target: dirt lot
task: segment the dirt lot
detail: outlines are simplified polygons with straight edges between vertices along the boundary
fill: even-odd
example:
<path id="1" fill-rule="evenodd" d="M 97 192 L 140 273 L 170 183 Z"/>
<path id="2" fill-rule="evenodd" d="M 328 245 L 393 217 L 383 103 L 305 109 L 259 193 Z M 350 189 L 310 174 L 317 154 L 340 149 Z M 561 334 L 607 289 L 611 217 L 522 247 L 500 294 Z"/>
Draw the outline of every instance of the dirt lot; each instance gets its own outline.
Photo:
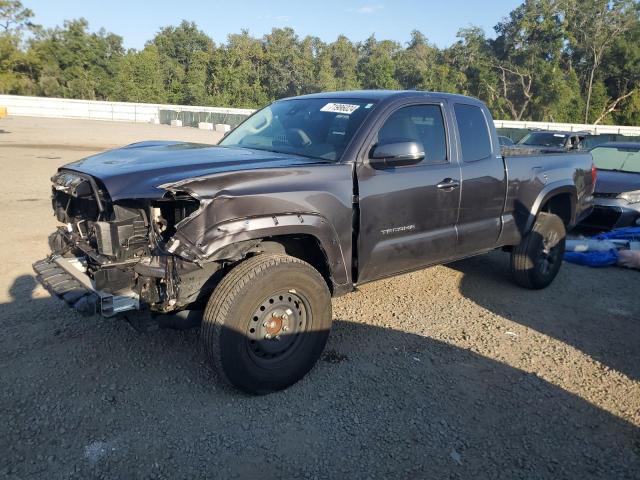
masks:
<path id="1" fill-rule="evenodd" d="M 180 139 L 205 142 L 216 140 L 211 132 L 157 126 L 81 121 L 11 118 L 0 121 L 0 155 L 3 183 L 0 198 L 3 226 L 0 242 L 0 382 L 0 476 L 4 478 L 394 478 L 596 478 L 609 479 L 640 479 L 640 273 L 618 269 L 594 270 L 565 264 L 556 282 L 546 291 L 534 292 L 516 288 L 507 279 L 507 255 L 497 253 L 372 284 L 334 302 L 334 326 L 325 357 L 303 381 L 288 390 L 268 397 L 250 398 L 221 385 L 201 352 L 197 331 L 136 333 L 123 321 L 79 317 L 35 285 L 30 264 L 47 253 L 46 236 L 55 226 L 49 203 L 49 178 L 57 166 L 104 149 L 142 139 Z"/>

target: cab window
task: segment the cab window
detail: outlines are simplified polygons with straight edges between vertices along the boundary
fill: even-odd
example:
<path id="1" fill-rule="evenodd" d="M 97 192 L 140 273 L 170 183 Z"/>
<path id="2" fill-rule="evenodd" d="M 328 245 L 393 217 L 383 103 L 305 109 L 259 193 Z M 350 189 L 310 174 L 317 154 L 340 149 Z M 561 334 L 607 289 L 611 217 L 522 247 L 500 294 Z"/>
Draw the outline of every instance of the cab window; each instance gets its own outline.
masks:
<path id="1" fill-rule="evenodd" d="M 443 117 L 440 105 L 414 105 L 401 108 L 392 114 L 378 131 L 377 144 L 407 141 L 417 142 L 423 146 L 425 154 L 424 163 L 431 164 L 444 163 L 448 161 L 446 136 Z"/>
<path id="2" fill-rule="evenodd" d="M 456 104 L 454 108 L 462 151 L 463 161 L 470 162 L 481 160 L 491 156 L 492 152 L 491 140 L 488 126 L 484 115 L 481 108 L 473 105 L 461 104 Z"/>

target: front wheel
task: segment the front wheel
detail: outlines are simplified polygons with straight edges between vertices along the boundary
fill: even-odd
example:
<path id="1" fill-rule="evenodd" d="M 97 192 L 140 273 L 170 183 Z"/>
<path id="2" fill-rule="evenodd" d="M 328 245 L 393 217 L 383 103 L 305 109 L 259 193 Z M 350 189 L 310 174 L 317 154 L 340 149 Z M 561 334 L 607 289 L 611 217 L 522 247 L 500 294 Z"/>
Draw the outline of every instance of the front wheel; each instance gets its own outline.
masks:
<path id="1" fill-rule="evenodd" d="M 511 271 L 514 281 L 521 286 L 531 289 L 542 289 L 550 285 L 557 275 L 562 263 L 565 250 L 566 230 L 563 221 L 556 215 L 548 213 L 540 213 L 531 231 L 524 237 L 519 245 L 513 248 L 511 255 Z"/>
<path id="2" fill-rule="evenodd" d="M 207 352 L 220 376 L 239 389 L 251 394 L 265 394 L 288 387 L 303 377 L 313 366 L 321 355 L 329 335 L 332 319 L 330 294 L 326 283 L 321 275 L 309 264 L 296 258 L 280 254 L 262 254 L 244 261 L 232 269 L 222 280 L 212 294 L 203 316 L 201 334 Z"/>

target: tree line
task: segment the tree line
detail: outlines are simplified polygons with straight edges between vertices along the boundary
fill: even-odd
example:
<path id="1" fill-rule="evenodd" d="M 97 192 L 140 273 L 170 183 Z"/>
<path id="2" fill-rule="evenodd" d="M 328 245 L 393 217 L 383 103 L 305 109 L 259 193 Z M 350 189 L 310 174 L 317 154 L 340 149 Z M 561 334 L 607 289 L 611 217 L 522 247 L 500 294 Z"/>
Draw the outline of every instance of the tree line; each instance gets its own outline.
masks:
<path id="1" fill-rule="evenodd" d="M 183 21 L 178 25 L 164 27 L 140 50 L 123 48 L 123 38 L 102 29 L 93 33 L 85 19 L 67 20 L 62 26 L 46 29 L 33 23 L 34 13 L 18 0 L 0 0 L 0 93 L 84 99 L 238 107 L 258 107 L 279 98 L 320 91 L 363 89 L 414 89 L 460 93 L 475 96 L 486 102 L 496 118 L 517 120 L 640 125 L 640 3 L 636 0 L 527 0 L 495 25 L 493 39 L 477 26 L 459 30 L 456 43 L 439 49 L 420 30 L 413 31 L 407 44 L 372 37 L 356 43 L 342 34 L 330 44 L 312 36 L 300 37 L 292 28 L 276 28 L 259 39 L 245 31 L 229 35 L 226 43 L 218 45 L 193 22 Z"/>

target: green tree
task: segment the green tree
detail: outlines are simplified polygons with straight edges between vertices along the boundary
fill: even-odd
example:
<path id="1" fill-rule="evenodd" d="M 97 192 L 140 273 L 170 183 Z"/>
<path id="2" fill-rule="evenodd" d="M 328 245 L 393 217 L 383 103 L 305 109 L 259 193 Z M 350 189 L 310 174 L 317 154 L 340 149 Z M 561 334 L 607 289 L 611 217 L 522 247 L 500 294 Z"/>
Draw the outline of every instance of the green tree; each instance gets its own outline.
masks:
<path id="1" fill-rule="evenodd" d="M 420 31 L 413 31 L 411 35 L 411 40 L 406 48 L 398 53 L 395 61 L 396 65 L 395 76 L 402 88 L 409 89 L 434 89 L 436 83 L 435 79 L 438 75 L 437 68 L 437 63 L 439 52 L 437 48 L 429 44 L 425 36 Z"/>
<path id="2" fill-rule="evenodd" d="M 370 89 L 396 89 L 401 86 L 395 77 L 395 55 L 400 51 L 400 45 L 396 42 L 387 40 L 379 41 L 372 34 L 365 42 L 362 46 L 360 60 L 358 64 L 358 75 L 359 81 L 363 88 Z"/>
<path id="3" fill-rule="evenodd" d="M 358 77 L 357 69 L 358 65 L 358 49 L 346 36 L 340 35 L 335 41 L 327 45 L 323 45 L 318 54 L 318 76 L 317 89 L 320 91 L 330 91 L 334 90 L 345 91 L 357 89 L 361 87 Z"/>
<path id="4" fill-rule="evenodd" d="M 37 67 L 37 63 L 28 52 L 23 52 L 19 47 L 20 43 L 20 39 L 19 35 L 6 33 L 0 34 L 0 93 L 5 94 L 12 94 L 35 95 L 37 91 L 35 83 L 33 79 L 33 72 Z"/>
<path id="5" fill-rule="evenodd" d="M 451 47 L 444 52 L 444 56 L 454 72 L 458 72 L 459 76 L 457 86 L 460 93 L 477 97 L 484 101 L 494 113 L 509 119 L 502 95 L 498 88 L 498 78 L 494 66 L 497 61 L 483 30 L 478 27 L 470 27 L 458 31 L 459 40 Z"/>
<path id="6" fill-rule="evenodd" d="M 33 11 L 27 8 L 18 0 L 0 0 L 0 93 L 35 95 L 37 91 L 34 80 L 34 73 L 37 69 L 37 61 L 27 52 L 22 49 L 22 35 L 25 30 L 36 31 L 40 28 L 31 21 L 34 15 Z"/>
<path id="7" fill-rule="evenodd" d="M 24 7 L 21 1 L 17 0 L 0 0 L 0 33 L 13 34 L 18 33 L 25 29 L 34 29 L 37 27 L 31 20 L 34 16 L 33 11 Z"/>
<path id="8" fill-rule="evenodd" d="M 178 27 L 169 26 L 162 28 L 159 32 L 148 44 L 156 47 L 159 54 L 163 80 L 166 92 L 167 100 L 172 103 L 189 103 L 196 98 L 205 101 L 206 93 L 210 87 L 207 83 L 207 75 L 202 73 L 208 69 L 204 64 L 209 64 L 215 48 L 213 41 L 192 22 L 183 20 Z"/>
<path id="9" fill-rule="evenodd" d="M 235 107 L 260 107 L 269 101 L 262 82 L 265 61 L 263 47 L 261 41 L 250 36 L 247 30 L 239 34 L 233 34 L 228 36 L 227 44 L 216 50 L 213 60 L 212 71 L 212 86 L 213 102 L 219 105 Z"/>
<path id="10" fill-rule="evenodd" d="M 211 54 L 209 52 L 195 51 L 190 62 L 189 67 L 186 72 L 185 79 L 183 102 L 190 105 L 204 105 L 208 104 L 210 100 L 209 87 Z"/>
<path id="11" fill-rule="evenodd" d="M 160 56 L 156 45 L 148 45 L 139 52 L 132 50 L 127 53 L 120 63 L 115 84 L 114 99 L 122 101 L 156 103 L 163 103 L 167 101 L 161 74 Z"/>
<path id="12" fill-rule="evenodd" d="M 638 19 L 638 9 L 637 2 L 633 0 L 563 0 L 568 34 L 567 39 L 574 64 L 579 66 L 583 82 L 586 99 L 583 122 L 587 123 L 600 113 L 601 105 L 592 105 L 593 89 L 605 57 L 611 49 L 613 44 L 631 30 Z"/>
<path id="13" fill-rule="evenodd" d="M 395 76 L 401 87 L 407 89 L 413 89 L 448 92 L 457 92 L 462 78 L 456 71 L 452 70 L 450 61 L 443 51 L 439 50 L 436 46 L 430 44 L 425 36 L 420 31 L 412 31 L 411 39 L 406 48 L 397 54 L 395 60 L 396 67 Z"/>
<path id="14" fill-rule="evenodd" d="M 163 27 L 142 50 L 124 52 L 121 38 L 103 30 L 92 32 L 84 19 L 66 21 L 63 26 L 45 30 L 33 24 L 33 12 L 17 0 L 0 0 L 0 92 L 7 93 L 82 98 L 249 107 L 257 107 L 279 98 L 318 91 L 370 88 L 438 90 L 476 96 L 486 102 L 496 117 L 548 121 L 640 124 L 640 7 L 637 0 L 526 0 L 495 25 L 496 39 L 488 38 L 480 28 L 472 27 L 461 30 L 454 45 L 441 49 L 430 43 L 420 31 L 413 31 L 407 45 L 374 37 L 356 45 L 343 35 L 328 44 L 313 36 L 300 38 L 292 28 L 276 28 L 261 38 L 252 37 L 247 31 L 231 35 L 219 48 L 194 22 L 182 21 L 179 25 Z M 29 30 L 28 42 L 22 36 Z"/>
<path id="15" fill-rule="evenodd" d="M 540 121 L 548 121 L 564 123 L 581 123 L 585 103 L 581 91 L 580 83 L 575 70 L 566 66 L 565 68 L 557 67 L 545 78 L 540 82 L 542 86 L 541 90 L 543 93 L 536 102 L 536 110 L 529 119 Z"/>
<path id="16" fill-rule="evenodd" d="M 265 66 L 262 81 L 269 100 L 298 95 L 312 91 L 315 83 L 314 56 L 315 55 L 314 40 L 310 38 L 305 39 L 301 42 L 292 28 L 274 28 L 270 34 L 265 35 L 263 43 Z"/>
<path id="17" fill-rule="evenodd" d="M 640 95 L 640 21 L 636 21 L 631 30 L 626 34 L 616 39 L 607 55 L 603 59 L 602 73 L 600 82 L 603 93 L 604 101 L 599 102 L 601 106 L 600 112 L 596 112 L 594 123 L 609 123 L 636 124 L 640 123 L 639 113 L 637 108 Z"/>
<path id="18" fill-rule="evenodd" d="M 325 44 L 318 37 L 306 36 L 299 44 L 298 54 L 294 58 L 294 68 L 297 73 L 295 81 L 298 83 L 298 88 L 295 95 L 313 93 L 318 92 L 319 60 L 320 53 L 325 48 Z"/>
<path id="19" fill-rule="evenodd" d="M 548 106 L 558 101 L 561 95 L 568 93 L 563 86 L 564 73 L 561 66 L 564 34 L 563 13 L 556 0 L 526 0 L 523 4 L 511 12 L 509 16 L 494 28 L 498 36 L 491 44 L 495 58 L 493 66 L 498 75 L 498 87 L 502 94 L 502 100 L 512 118 L 519 120 L 523 118 L 535 118 L 541 120 L 548 114 Z"/>
<path id="20" fill-rule="evenodd" d="M 124 54 L 121 37 L 103 30 L 96 33 L 88 33 L 88 22 L 84 19 L 64 22 L 64 27 L 41 31 L 30 43 L 30 52 L 37 58 L 40 68 L 35 74 L 41 94 L 86 99 L 110 99 L 115 86 L 114 81 L 119 62 Z"/>

